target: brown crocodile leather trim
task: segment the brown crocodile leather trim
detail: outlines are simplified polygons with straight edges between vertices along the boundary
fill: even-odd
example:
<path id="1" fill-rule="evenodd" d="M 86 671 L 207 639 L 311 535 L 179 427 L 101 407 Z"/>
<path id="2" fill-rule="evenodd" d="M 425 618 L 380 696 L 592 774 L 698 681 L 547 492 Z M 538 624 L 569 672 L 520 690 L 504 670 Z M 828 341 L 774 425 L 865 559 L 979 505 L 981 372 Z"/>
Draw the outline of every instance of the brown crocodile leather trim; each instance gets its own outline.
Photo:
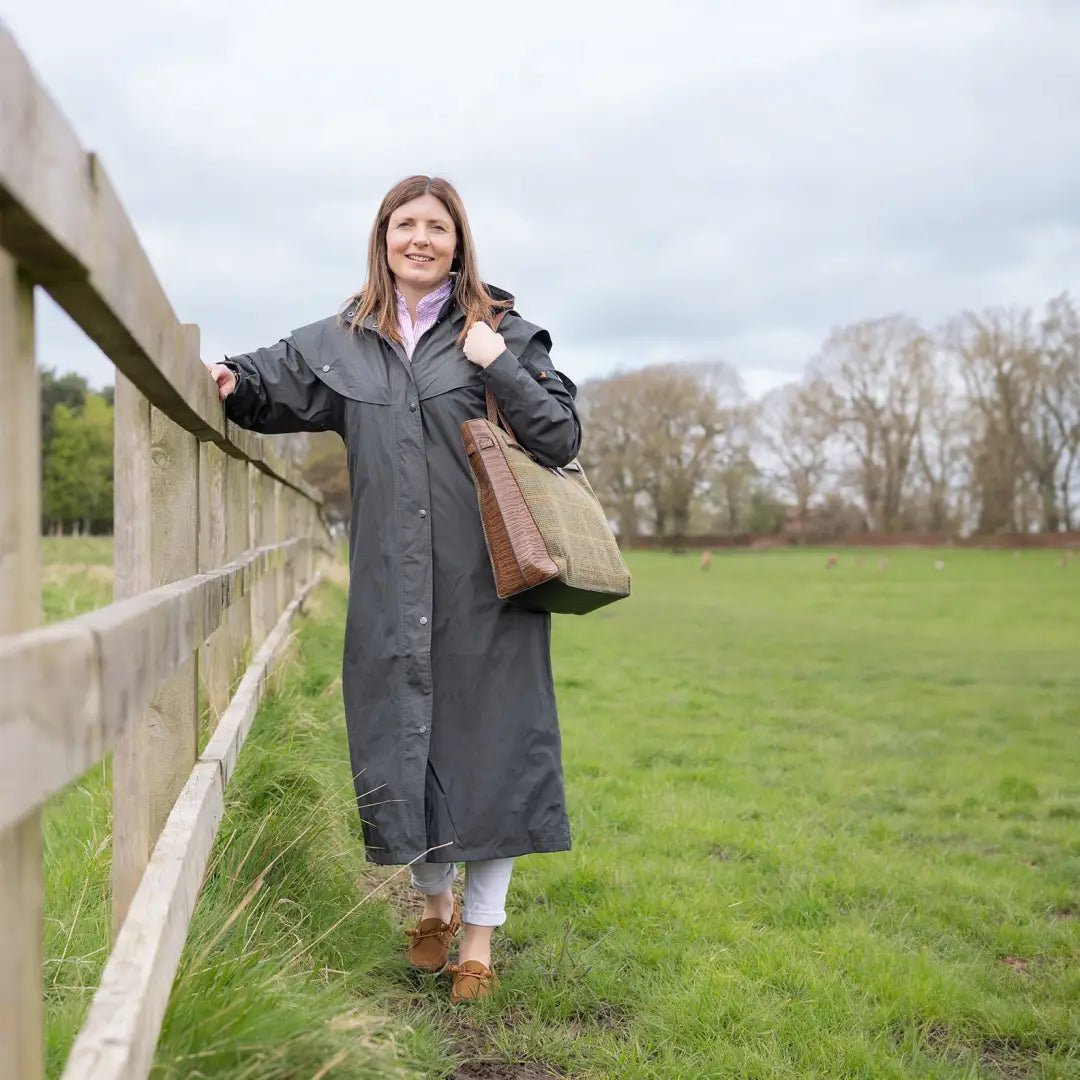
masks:
<path id="1" fill-rule="evenodd" d="M 520 452 L 509 448 L 493 433 L 491 422 L 475 418 L 462 424 L 463 441 L 476 482 L 479 506 L 492 563 L 498 596 L 504 599 L 557 577 L 558 567 L 549 554 L 526 502 L 505 459 L 505 454 Z"/>

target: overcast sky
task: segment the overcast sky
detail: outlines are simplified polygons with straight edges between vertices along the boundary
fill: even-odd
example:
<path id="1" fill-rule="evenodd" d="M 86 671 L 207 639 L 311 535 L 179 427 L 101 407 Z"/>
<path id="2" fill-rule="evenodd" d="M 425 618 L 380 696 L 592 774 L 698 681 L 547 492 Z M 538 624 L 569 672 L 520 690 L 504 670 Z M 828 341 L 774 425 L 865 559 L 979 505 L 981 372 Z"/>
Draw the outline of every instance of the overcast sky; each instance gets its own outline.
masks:
<path id="1" fill-rule="evenodd" d="M 798 375 L 834 325 L 902 310 L 932 327 L 951 312 L 997 304 L 1039 305 L 1061 290 L 1080 291 L 1080 4 L 1072 0 L 738 0 L 710 2 L 380 3 L 144 0 L 4 0 L 2 17 L 87 147 L 100 153 L 180 319 L 201 324 L 204 360 L 268 344 L 333 310 L 363 282 L 366 237 L 379 200 L 396 180 L 416 172 L 444 175 L 458 187 L 470 214 L 485 279 L 515 293 L 522 315 L 551 329 L 558 366 L 577 380 L 661 360 L 726 359 L 754 393 Z M 111 366 L 42 302 L 40 362 L 111 383 Z"/>

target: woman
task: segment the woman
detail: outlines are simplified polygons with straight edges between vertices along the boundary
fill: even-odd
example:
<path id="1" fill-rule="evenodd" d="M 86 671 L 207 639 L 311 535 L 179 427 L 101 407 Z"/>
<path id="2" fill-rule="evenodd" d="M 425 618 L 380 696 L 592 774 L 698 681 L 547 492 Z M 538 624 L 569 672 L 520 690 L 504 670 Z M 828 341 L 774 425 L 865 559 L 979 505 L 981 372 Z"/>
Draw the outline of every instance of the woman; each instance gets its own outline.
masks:
<path id="1" fill-rule="evenodd" d="M 570 849 L 558 725 L 550 662 L 550 616 L 514 607 L 498 598 L 460 429 L 463 421 L 485 415 L 485 387 L 490 389 L 521 443 L 546 465 L 563 466 L 576 457 L 581 439 L 572 382 L 549 367 L 550 336 L 512 311 L 513 297 L 481 283 L 466 213 L 456 190 L 445 180 L 414 175 L 395 186 L 383 199 L 370 235 L 366 284 L 337 315 L 301 328 L 272 347 L 231 358 L 210 368 L 231 421 L 262 433 L 333 429 L 345 441 L 351 486 L 350 587 L 343 665 L 343 689 L 350 753 L 368 860 L 382 864 L 411 864 L 412 883 L 425 899 L 406 957 L 417 969 L 442 971 L 459 925 L 465 924 L 450 1000 L 484 997 L 494 982 L 490 948 L 491 930 L 505 921 L 505 900 L 515 856 Z M 457 862 L 465 862 L 464 910 L 459 918 L 451 889 Z"/>

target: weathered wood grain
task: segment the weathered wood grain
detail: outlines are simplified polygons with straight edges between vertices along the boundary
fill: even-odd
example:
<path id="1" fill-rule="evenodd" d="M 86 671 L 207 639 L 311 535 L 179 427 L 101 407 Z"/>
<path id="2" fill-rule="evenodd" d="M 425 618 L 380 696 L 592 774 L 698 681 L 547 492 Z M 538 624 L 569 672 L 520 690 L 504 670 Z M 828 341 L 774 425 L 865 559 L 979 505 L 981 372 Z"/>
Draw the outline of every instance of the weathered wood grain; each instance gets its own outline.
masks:
<path id="1" fill-rule="evenodd" d="M 155 589 L 57 625 L 0 638 L 0 762 L 0 828 L 16 822 L 100 759 L 126 727 L 140 720 L 153 695 L 221 622 L 222 612 L 283 561 L 289 552 L 311 542 L 305 538 L 294 538 L 279 546 L 248 553 L 224 568 Z"/>
<path id="2" fill-rule="evenodd" d="M 227 484 L 227 530 L 228 558 L 233 560 L 249 549 L 257 546 L 251 535 L 248 506 L 250 465 L 246 462 L 231 457 L 226 462 Z M 252 598 L 250 590 L 230 607 L 227 616 L 230 668 L 230 688 L 238 681 L 246 667 L 247 659 L 245 654 L 251 638 L 251 608 Z"/>
<path id="3" fill-rule="evenodd" d="M 88 253 L 91 242 L 92 221 L 89 211 L 91 199 L 85 154 L 67 120 L 39 85 L 10 33 L 0 24 L 0 176 L 0 210 L 4 246 L 25 263 L 32 263 L 36 278 L 86 275 L 85 264 L 80 258 Z"/>
<path id="4" fill-rule="evenodd" d="M 118 371 L 116 375 L 114 425 L 114 600 L 121 601 L 146 593 L 152 586 L 151 548 L 153 524 L 151 496 L 151 405 L 136 385 Z M 144 722 L 124 725 L 117 733 L 114 749 L 113 776 L 113 837 L 111 867 L 112 932 L 116 936 L 145 867 L 150 843 L 149 802 L 140 779 L 147 773 L 148 738 Z M 98 758 L 106 752 L 106 728 L 90 722 L 84 713 L 57 711 L 56 715 L 64 715 L 84 725 L 90 738 L 78 741 L 77 764 L 86 754 Z M 67 781 L 68 753 L 55 756 L 56 766 L 42 778 L 50 783 L 46 790 L 56 790 Z M 24 753 L 40 764 L 42 755 L 28 744 Z M 96 643 L 90 658 L 96 670 L 100 667 Z M 3 805 L 3 784 L 0 780 L 0 805 Z M 59 663 L 54 677 L 59 677 Z"/>
<path id="5" fill-rule="evenodd" d="M 35 811 L 19 822 L 0 830 L 0 921 L 0 1076 L 36 1080 L 43 1075 L 44 1016 L 41 981 L 43 954 L 43 858 L 41 812 Z"/>
<path id="6" fill-rule="evenodd" d="M 39 397 L 34 345 L 33 287 L 10 256 L 0 249 L 0 421 L 0 595 L 0 634 L 11 634 L 37 624 L 41 619 L 39 523 L 40 519 Z M 41 975 L 43 939 L 43 898 L 41 814 L 35 806 L 20 816 L 0 823 L 0 1076 L 36 1080 L 42 1075 L 44 1038 Z M 0 675 L 0 695 L 6 690 L 6 682 Z"/>
<path id="7" fill-rule="evenodd" d="M 252 544 L 262 545 L 270 543 L 269 532 L 266 527 L 265 487 L 263 481 L 263 476 L 253 465 L 248 470 L 249 519 L 248 530 Z M 252 589 L 250 604 L 250 635 L 253 648 L 258 649 L 267 634 L 272 623 L 267 608 L 267 583 L 263 579 Z"/>
<path id="8" fill-rule="evenodd" d="M 198 570 L 199 449 L 196 438 L 155 408 L 151 418 L 151 501 L 154 526 L 151 545 L 152 579 L 155 586 L 192 577 Z M 147 859 L 175 801 L 197 758 L 198 692 L 197 649 L 203 642 L 198 641 L 174 674 L 156 691 L 148 710 L 148 756 L 141 783 L 149 800 L 149 841 L 144 855 Z M 183 352 L 198 356 L 198 328 L 186 328 Z M 124 781 L 136 783 L 132 776 Z"/>
<path id="9" fill-rule="evenodd" d="M 35 625 L 41 620 L 39 533 L 40 528 L 39 397 L 33 340 L 33 294 L 31 282 L 18 271 L 12 259 L 0 250 L 0 367 L 2 378 L 0 401 L 0 590 L 4 605 L 0 610 L 0 633 Z"/>
<path id="10" fill-rule="evenodd" d="M 225 564 L 229 559 L 227 535 L 227 456 L 214 443 L 200 443 L 199 526 L 198 570 L 205 572 Z M 209 636 L 201 651 L 199 666 L 200 678 L 212 716 L 218 721 L 228 705 L 230 686 L 229 623 L 232 614 L 227 612 L 223 624 Z M 301 535 L 298 530 L 289 536 Z"/>

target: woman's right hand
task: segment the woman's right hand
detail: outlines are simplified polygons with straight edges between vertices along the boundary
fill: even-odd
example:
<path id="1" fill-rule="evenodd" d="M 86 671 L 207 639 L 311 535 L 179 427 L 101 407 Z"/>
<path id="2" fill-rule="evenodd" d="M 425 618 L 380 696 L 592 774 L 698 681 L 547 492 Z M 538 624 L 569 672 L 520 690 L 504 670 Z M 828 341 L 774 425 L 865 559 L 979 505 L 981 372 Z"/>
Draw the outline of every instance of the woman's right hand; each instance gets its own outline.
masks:
<path id="1" fill-rule="evenodd" d="M 224 364 L 215 363 L 209 366 L 210 376 L 215 380 L 220 400 L 224 401 L 236 388 L 237 377 L 234 371 Z"/>

